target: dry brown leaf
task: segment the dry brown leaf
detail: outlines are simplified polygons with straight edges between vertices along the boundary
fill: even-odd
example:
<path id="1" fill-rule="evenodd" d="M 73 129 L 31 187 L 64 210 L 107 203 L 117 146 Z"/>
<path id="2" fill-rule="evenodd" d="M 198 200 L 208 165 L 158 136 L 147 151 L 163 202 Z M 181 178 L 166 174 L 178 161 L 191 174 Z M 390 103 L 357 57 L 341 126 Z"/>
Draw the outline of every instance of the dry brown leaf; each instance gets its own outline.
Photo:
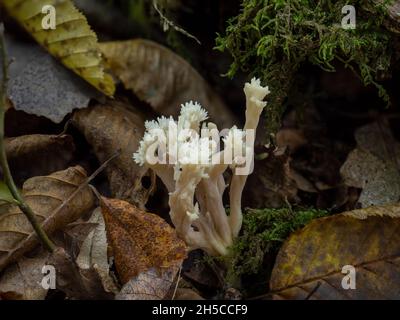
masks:
<path id="1" fill-rule="evenodd" d="M 303 229 L 291 235 L 280 250 L 272 273 L 270 285 L 275 299 L 398 299 L 400 295 L 400 235 L 398 231 L 400 226 L 400 206 L 397 204 L 392 206 L 372 207 L 314 220 Z M 354 266 L 356 271 L 356 290 L 345 290 L 342 286 L 342 281 L 347 273 L 342 273 L 342 268 L 347 265 Z"/>
<path id="2" fill-rule="evenodd" d="M 119 291 L 117 286 L 110 274 L 107 252 L 107 242 L 104 221 L 100 208 L 96 208 L 91 214 L 90 219 L 82 219 L 70 224 L 64 228 L 63 233 L 60 233 L 56 236 L 63 236 L 55 238 L 59 247 L 55 253 L 50 258 L 48 262 L 56 267 L 57 273 L 57 288 L 65 293 L 69 299 L 112 299 L 115 293 Z"/>
<path id="3" fill-rule="evenodd" d="M 5 138 L 5 147 L 7 156 L 14 179 L 20 183 L 31 177 L 42 175 L 47 175 L 67 167 L 73 158 L 73 154 L 75 150 L 75 146 L 72 137 L 68 135 L 31 135 L 21 136 L 14 138 Z"/>
<path id="4" fill-rule="evenodd" d="M 101 277 L 95 268 L 81 269 L 65 250 L 59 246 L 52 254 L 47 263 L 54 266 L 56 270 L 57 278 L 56 284 L 58 289 L 63 291 L 70 299 L 85 300 L 114 299 L 114 294 L 109 292 L 104 289 Z"/>
<path id="5" fill-rule="evenodd" d="M 345 184 L 353 187 L 363 189 L 358 200 L 362 207 L 364 208 L 375 205 L 382 205 L 397 202 L 400 196 L 400 175 L 397 168 L 392 164 L 383 161 L 371 153 L 357 148 L 350 153 L 346 161 L 341 168 L 340 172 L 343 177 Z"/>
<path id="6" fill-rule="evenodd" d="M 391 130 L 390 124 L 386 118 L 383 118 L 378 121 L 368 124 L 357 129 L 354 134 L 358 147 L 371 153 L 383 160 L 391 161 L 395 163 L 400 164 L 396 161 L 400 154 L 400 144 L 395 138 Z"/>
<path id="7" fill-rule="evenodd" d="M 0 298 L 7 299 L 40 300 L 44 299 L 48 291 L 42 287 L 41 283 L 43 279 L 44 275 L 42 271 L 43 266 L 48 265 L 50 261 L 50 253 L 41 249 L 38 255 L 36 252 L 34 258 L 30 258 L 22 257 L 17 263 L 13 264 L 6 268 L 0 279 Z M 79 251 L 82 244 L 89 234 L 98 224 L 85 222 L 81 218 L 78 221 L 70 224 L 61 231 L 52 235 L 53 242 L 68 251 Z"/>
<path id="8" fill-rule="evenodd" d="M 28 205 L 32 208 L 35 213 L 37 218 L 47 233 L 51 234 L 55 231 L 61 229 L 68 224 L 76 220 L 81 216 L 93 208 L 94 202 L 94 197 L 90 188 L 86 186 L 69 201 L 65 202 L 78 188 L 82 184 L 86 182 L 87 178 L 85 170 L 78 166 L 54 173 L 49 176 L 35 177 L 28 180 L 24 183 L 22 193 Z M 26 252 L 30 250 L 39 243 L 36 234 L 34 233 L 31 225 L 17 206 L 4 204 L 0 206 L 0 270 L 10 263 L 14 262 Z"/>
<path id="9" fill-rule="evenodd" d="M 159 113 L 176 117 L 179 115 L 180 105 L 192 100 L 201 103 L 208 111 L 212 121 L 222 128 L 229 128 L 237 122 L 232 113 L 220 98 L 194 68 L 190 64 L 170 50 L 154 42 L 141 39 L 136 40 L 102 43 L 99 47 L 107 59 L 113 72 L 119 77 L 126 88 L 131 90 L 142 100 L 147 102 Z"/>
<path id="10" fill-rule="evenodd" d="M 96 227 L 91 231 L 83 242 L 80 251 L 79 255 L 77 258 L 77 264 L 82 268 L 89 268 L 95 264 L 101 269 L 108 271 L 109 267 L 107 255 L 107 240 L 104 220 L 100 208 L 97 208 L 93 213 L 88 222 L 96 225 Z"/>
<path id="11" fill-rule="evenodd" d="M 107 262 L 107 244 L 104 240 L 105 234 L 105 228 L 100 209 L 98 208 L 87 222 L 82 221 L 72 223 L 65 227 L 64 230 L 68 237 L 52 237 L 60 246 L 51 257 L 49 253 L 44 252 L 34 258 L 22 258 L 16 263 L 7 268 L 0 280 L 0 296 L 4 299 L 26 299 L 43 300 L 47 292 L 41 285 L 41 281 L 44 276 L 41 271 L 43 266 L 50 264 L 56 267 L 56 279 L 57 289 L 64 291 L 69 298 L 74 299 L 112 299 L 115 293 L 118 289 L 109 275 L 109 266 Z M 79 254 L 77 262 L 69 252 L 71 249 L 78 250 Z M 76 242 L 80 243 L 73 246 L 71 244 L 71 238 Z"/>
<path id="12" fill-rule="evenodd" d="M 365 208 L 374 205 L 383 205 L 397 202 L 400 198 L 400 145 L 394 138 L 390 130 L 389 124 L 385 121 L 368 124 L 355 131 L 355 138 L 357 142 L 357 148 L 350 152 L 345 162 L 341 168 L 340 172 L 346 185 L 349 186 L 362 189 L 358 202 Z"/>
<path id="13" fill-rule="evenodd" d="M 115 300 L 161 300 L 165 298 L 174 282 L 174 280 L 179 269 L 179 266 L 172 266 L 166 270 L 160 271 L 153 268 L 143 272 L 138 275 L 139 276 L 133 278 L 126 283 L 121 290 L 121 292 L 116 295 Z"/>
<path id="14" fill-rule="evenodd" d="M 156 215 L 142 211 L 127 202 L 121 200 L 102 198 L 101 204 L 103 215 L 105 220 L 108 238 L 113 250 L 117 272 L 122 283 L 125 284 L 132 279 L 136 279 L 140 282 L 145 278 L 152 275 L 153 271 L 146 275 L 145 272 L 153 268 L 161 273 L 174 267 L 179 266 L 186 257 L 186 246 L 184 242 L 178 238 L 174 229 L 166 223 L 163 219 Z M 160 279 L 166 279 L 162 276 Z"/>
<path id="15" fill-rule="evenodd" d="M 84 242 L 87 238 L 90 233 L 97 227 L 97 223 L 91 223 L 81 218 L 77 220 L 77 221 L 67 225 L 63 230 L 53 236 L 54 241 L 60 246 L 64 248 L 75 261 L 78 256 L 82 246 Z"/>
<path id="16" fill-rule="evenodd" d="M 142 179 L 146 174 L 148 170 L 137 165 L 132 158 L 138 147 L 141 139 L 144 133 L 144 117 L 136 110 L 122 102 L 114 101 L 103 105 L 99 105 L 83 110 L 76 112 L 73 117 L 73 124 L 84 134 L 86 139 L 93 148 L 99 161 L 103 163 L 120 150 L 122 153 L 107 166 L 106 171 L 110 185 L 111 190 L 114 197 L 126 200 L 140 207 L 144 207 L 144 205 L 147 201 L 150 191 L 142 186 Z"/>
<path id="17" fill-rule="evenodd" d="M 49 255 L 47 252 L 43 252 L 34 258 L 26 258 L 24 257 L 15 264 L 6 269 L 0 280 L 0 298 L 14 300 L 44 300 L 48 290 L 42 287 L 41 282 L 44 276 L 42 269 L 46 264 Z"/>
<path id="18" fill-rule="evenodd" d="M 108 260 L 108 245 L 105 224 L 102 214 L 101 209 L 97 208 L 93 213 L 88 222 L 90 223 L 97 224 L 94 230 L 90 232 L 86 239 L 84 241 L 81 247 L 80 252 L 76 260 L 76 263 L 81 270 L 88 270 L 93 268 L 98 274 L 100 276 L 104 289 L 108 292 L 116 292 L 117 288 L 109 274 L 110 270 L 110 266 Z"/>

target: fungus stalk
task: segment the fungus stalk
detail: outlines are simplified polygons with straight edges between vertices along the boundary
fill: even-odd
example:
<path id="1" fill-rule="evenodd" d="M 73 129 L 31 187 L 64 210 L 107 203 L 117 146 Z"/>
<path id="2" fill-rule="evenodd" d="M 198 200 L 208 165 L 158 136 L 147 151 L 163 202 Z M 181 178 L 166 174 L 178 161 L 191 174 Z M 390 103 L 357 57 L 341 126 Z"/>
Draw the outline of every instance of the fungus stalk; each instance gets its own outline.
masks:
<path id="1" fill-rule="evenodd" d="M 202 249 L 214 256 L 227 254 L 229 248 L 239 233 L 242 225 L 242 215 L 241 202 L 242 194 L 248 175 L 252 172 L 254 161 L 254 146 L 255 132 L 259 122 L 260 116 L 266 104 L 263 100 L 269 93 L 268 87 L 262 87 L 259 80 L 253 79 L 250 83 L 246 83 L 244 91 L 246 96 L 246 122 L 243 131 L 235 127 L 220 132 L 214 123 L 204 123 L 208 118 L 207 112 L 197 103 L 190 102 L 183 105 L 177 122 L 172 118 L 161 117 L 156 120 L 145 122 L 146 130 L 138 150 L 134 155 L 135 162 L 151 168 L 165 185 L 169 193 L 170 216 L 179 236 L 186 242 L 191 249 Z M 229 200 L 230 214 L 227 216 L 223 200 L 223 196 L 227 186 L 223 173 L 229 169 L 233 170 L 229 190 Z"/>

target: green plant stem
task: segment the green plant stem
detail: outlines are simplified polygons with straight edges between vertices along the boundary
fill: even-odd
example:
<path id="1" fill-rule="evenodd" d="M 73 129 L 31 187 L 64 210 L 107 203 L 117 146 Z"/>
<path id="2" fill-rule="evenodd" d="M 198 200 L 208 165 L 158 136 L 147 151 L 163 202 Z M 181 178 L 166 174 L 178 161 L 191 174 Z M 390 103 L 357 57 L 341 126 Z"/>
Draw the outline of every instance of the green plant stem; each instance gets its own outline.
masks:
<path id="1" fill-rule="evenodd" d="M 21 195 L 13 179 L 7 159 L 4 142 L 4 129 L 6 106 L 6 97 L 8 78 L 8 63 L 6 57 L 6 52 L 3 25 L 0 24 L 0 50 L 3 77 L 0 92 L 0 165 L 2 169 L 5 182 L 20 209 L 30 222 L 37 235 L 46 249 L 51 252 L 55 251 L 55 246 L 46 233 L 37 219 L 35 214 L 33 211 L 25 201 Z"/>

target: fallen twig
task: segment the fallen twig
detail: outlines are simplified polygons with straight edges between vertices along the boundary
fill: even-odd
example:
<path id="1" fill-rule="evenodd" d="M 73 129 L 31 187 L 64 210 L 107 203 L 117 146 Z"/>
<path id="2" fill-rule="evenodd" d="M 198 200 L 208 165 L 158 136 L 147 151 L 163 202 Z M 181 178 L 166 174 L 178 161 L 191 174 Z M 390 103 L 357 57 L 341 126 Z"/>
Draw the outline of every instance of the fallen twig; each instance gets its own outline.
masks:
<path id="1" fill-rule="evenodd" d="M 14 182 L 7 159 L 4 142 L 4 127 L 6 106 L 6 102 L 8 79 L 8 69 L 9 65 L 6 56 L 6 49 L 3 24 L 0 24 L 0 49 L 2 74 L 3 76 L 0 88 L 0 165 L 3 171 L 4 180 L 17 204 L 20 209 L 29 221 L 43 245 L 49 252 L 53 252 L 55 248 L 54 244 L 43 229 L 36 217 L 36 215 L 23 198 Z"/>
<path id="2" fill-rule="evenodd" d="M 158 5 L 157 0 L 153 0 L 153 6 L 155 10 L 159 15 L 163 24 L 164 31 L 168 30 L 169 26 L 170 27 L 176 31 L 194 40 L 200 45 L 201 45 L 201 43 L 199 39 L 182 28 L 178 26 L 173 22 L 166 17 L 161 10 Z"/>

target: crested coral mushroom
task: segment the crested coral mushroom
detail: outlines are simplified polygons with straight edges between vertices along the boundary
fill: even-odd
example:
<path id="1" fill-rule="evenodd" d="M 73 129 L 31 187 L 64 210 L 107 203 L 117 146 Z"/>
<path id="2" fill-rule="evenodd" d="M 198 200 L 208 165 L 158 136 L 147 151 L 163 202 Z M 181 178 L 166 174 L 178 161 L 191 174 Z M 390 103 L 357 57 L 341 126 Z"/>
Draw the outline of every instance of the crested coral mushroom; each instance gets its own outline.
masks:
<path id="1" fill-rule="evenodd" d="M 169 193 L 170 216 L 179 236 L 186 242 L 191 249 L 202 249 L 212 255 L 225 255 L 240 231 L 242 223 L 241 197 L 248 176 L 252 171 L 254 156 L 254 145 L 255 131 L 258 125 L 261 113 L 266 105 L 264 99 L 269 93 L 268 87 L 262 87 L 259 80 L 253 79 L 250 83 L 246 83 L 244 90 L 246 97 L 246 122 L 243 130 L 234 127 L 220 132 L 214 123 L 204 123 L 208 118 L 208 114 L 198 103 L 190 102 L 183 105 L 177 122 L 172 118 L 161 117 L 156 120 L 145 122 L 145 133 L 138 150 L 133 156 L 136 163 L 147 166 L 152 169 L 165 185 Z M 229 215 L 227 215 L 223 200 L 223 195 L 227 186 L 223 173 L 229 169 L 233 170 L 229 188 Z"/>

